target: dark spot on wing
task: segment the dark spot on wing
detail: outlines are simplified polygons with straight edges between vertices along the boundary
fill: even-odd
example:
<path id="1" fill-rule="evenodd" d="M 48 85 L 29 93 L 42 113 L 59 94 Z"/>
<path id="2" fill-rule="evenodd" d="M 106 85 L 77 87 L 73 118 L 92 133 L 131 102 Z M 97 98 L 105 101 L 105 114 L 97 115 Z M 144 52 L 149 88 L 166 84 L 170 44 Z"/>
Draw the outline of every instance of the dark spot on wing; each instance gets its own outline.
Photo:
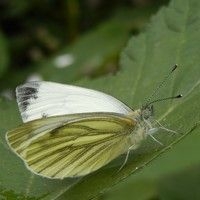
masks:
<path id="1" fill-rule="evenodd" d="M 23 96 L 34 97 L 35 98 L 36 97 L 37 99 L 36 95 L 38 91 L 38 88 L 26 87 L 21 87 L 23 88 L 18 88 L 18 93 Z"/>
<path id="2" fill-rule="evenodd" d="M 48 116 L 48 114 L 44 113 L 42 114 L 42 118 L 47 118 Z"/>
<path id="3" fill-rule="evenodd" d="M 28 101 L 25 101 L 21 104 L 22 106 L 26 111 L 25 107 L 26 109 L 30 103 Z"/>
<path id="4" fill-rule="evenodd" d="M 38 93 L 39 85 L 34 84 L 33 87 L 28 87 L 30 86 L 25 87 L 21 87 L 17 88 L 17 94 L 18 102 L 20 106 L 20 109 L 23 113 L 26 109 L 27 111 L 27 108 L 30 104 L 30 99 L 37 99 L 38 97 Z"/>
<path id="5" fill-rule="evenodd" d="M 28 100 L 29 99 L 31 98 L 28 96 L 20 96 L 20 102 L 23 102 Z"/>
<path id="6" fill-rule="evenodd" d="M 36 93 L 37 95 L 38 89 L 34 88 L 27 87 L 26 89 L 25 87 L 24 94 L 26 95 L 30 95 L 35 98 L 37 98 Z"/>

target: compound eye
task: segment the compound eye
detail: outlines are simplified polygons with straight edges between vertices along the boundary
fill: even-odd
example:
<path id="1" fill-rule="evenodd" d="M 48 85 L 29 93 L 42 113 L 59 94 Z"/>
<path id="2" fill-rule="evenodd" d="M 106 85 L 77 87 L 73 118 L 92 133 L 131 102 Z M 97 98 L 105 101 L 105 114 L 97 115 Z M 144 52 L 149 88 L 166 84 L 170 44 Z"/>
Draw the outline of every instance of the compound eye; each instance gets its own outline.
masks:
<path id="1" fill-rule="evenodd" d="M 142 114 L 143 118 L 147 120 L 147 118 L 148 120 L 150 116 L 151 117 L 153 113 L 153 105 L 152 105 L 148 106 L 148 107 L 144 109 Z"/>

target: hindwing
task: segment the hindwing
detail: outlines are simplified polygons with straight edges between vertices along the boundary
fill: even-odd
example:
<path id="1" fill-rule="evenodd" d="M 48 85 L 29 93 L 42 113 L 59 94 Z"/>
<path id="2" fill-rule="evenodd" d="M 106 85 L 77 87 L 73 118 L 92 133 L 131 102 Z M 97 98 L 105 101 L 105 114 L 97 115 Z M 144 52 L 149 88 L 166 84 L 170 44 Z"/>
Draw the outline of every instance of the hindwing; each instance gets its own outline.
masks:
<path id="1" fill-rule="evenodd" d="M 135 126 L 136 122 L 132 119 L 122 114 L 110 113 L 86 113 L 84 114 L 76 114 L 45 118 L 28 122 L 7 133 L 7 141 L 14 152 L 23 159 L 29 169 L 36 174 L 50 178 L 57 178 L 61 179 L 67 177 L 73 177 L 85 175 L 94 171 L 105 165 L 112 160 L 121 154 L 125 153 L 128 149 L 129 145 L 129 137 Z"/>

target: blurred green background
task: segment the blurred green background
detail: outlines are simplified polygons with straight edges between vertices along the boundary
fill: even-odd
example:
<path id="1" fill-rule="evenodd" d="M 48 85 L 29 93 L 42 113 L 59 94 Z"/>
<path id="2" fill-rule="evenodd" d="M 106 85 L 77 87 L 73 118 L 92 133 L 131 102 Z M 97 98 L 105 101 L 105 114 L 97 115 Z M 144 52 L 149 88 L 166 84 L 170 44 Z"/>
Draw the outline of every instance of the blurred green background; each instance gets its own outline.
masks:
<path id="1" fill-rule="evenodd" d="M 138 34 L 149 20 L 150 16 L 160 7 L 167 4 L 167 0 L 124 0 L 126 1 L 114 0 L 109 1 L 103 0 L 65 0 L 25 1 L 27 0 L 14 1 L 2 0 L 0 3 L 0 91 L 11 88 L 25 81 L 40 78 L 48 80 L 63 82 L 72 82 L 86 77 L 93 78 L 108 73 L 115 73 L 119 67 L 118 63 L 119 54 L 131 36 Z"/>

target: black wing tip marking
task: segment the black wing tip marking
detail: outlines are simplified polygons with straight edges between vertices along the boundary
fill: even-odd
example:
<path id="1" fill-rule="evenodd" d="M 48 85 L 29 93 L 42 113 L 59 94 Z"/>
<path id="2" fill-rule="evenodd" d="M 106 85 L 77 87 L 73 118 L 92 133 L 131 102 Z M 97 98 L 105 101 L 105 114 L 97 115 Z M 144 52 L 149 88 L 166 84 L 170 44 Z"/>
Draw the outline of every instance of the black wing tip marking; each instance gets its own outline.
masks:
<path id="1" fill-rule="evenodd" d="M 23 85 L 17 87 L 16 90 L 17 101 L 20 108 L 20 111 L 23 112 L 27 110 L 27 108 L 30 104 L 30 100 L 32 99 L 36 99 L 38 98 L 38 94 L 37 96 L 39 90 L 40 84 L 39 82 L 29 82 L 31 83 L 27 83 Z"/>

